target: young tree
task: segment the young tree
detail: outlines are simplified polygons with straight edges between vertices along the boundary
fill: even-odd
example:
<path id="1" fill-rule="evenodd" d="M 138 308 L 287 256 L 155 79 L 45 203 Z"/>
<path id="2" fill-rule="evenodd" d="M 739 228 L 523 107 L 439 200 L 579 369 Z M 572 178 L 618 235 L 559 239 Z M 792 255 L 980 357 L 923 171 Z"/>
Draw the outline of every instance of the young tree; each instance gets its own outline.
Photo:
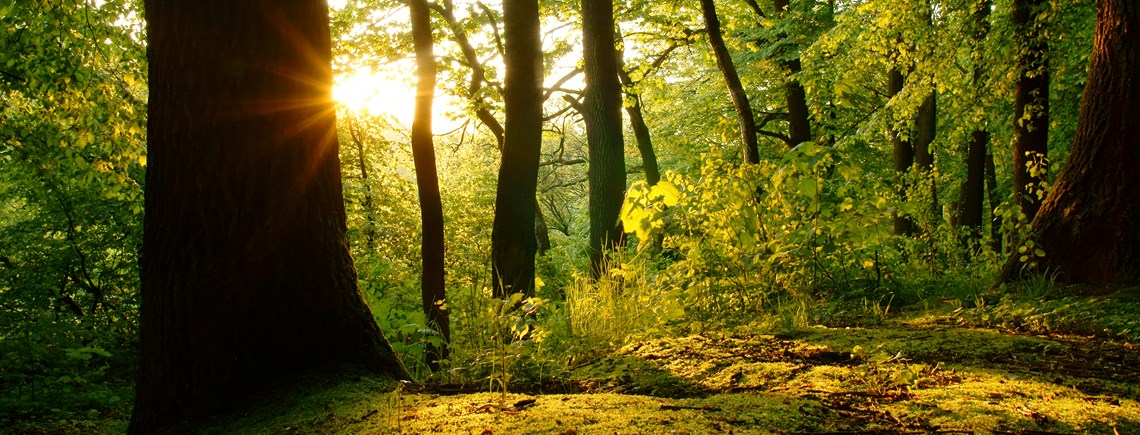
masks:
<path id="1" fill-rule="evenodd" d="M 535 234 L 535 214 L 537 177 L 542 137 L 542 96 L 543 64 L 538 2 L 534 0 L 510 0 L 503 3 L 504 21 L 503 25 L 505 78 L 504 91 L 505 130 L 502 157 L 497 186 L 495 215 L 492 233 L 492 260 L 493 294 L 501 298 L 514 293 L 533 294 L 534 288 L 536 243 Z"/>
<path id="2" fill-rule="evenodd" d="M 586 129 L 589 157 L 588 178 L 589 182 L 590 250 L 591 275 L 596 278 L 604 272 L 604 253 L 623 243 L 623 235 L 619 215 L 623 202 L 626 181 L 621 109 L 622 105 L 622 94 L 618 74 L 617 53 L 615 49 L 615 38 L 612 0 L 582 0 L 581 6 L 583 35 L 583 45 L 585 84 L 583 114 Z"/>
<path id="3" fill-rule="evenodd" d="M 976 119 L 966 149 L 966 162 L 967 174 L 959 196 L 956 213 L 958 226 L 968 229 L 966 239 L 976 239 L 981 236 L 985 190 L 985 172 L 986 154 L 989 142 L 989 133 L 984 122 Z M 984 0 L 976 5 L 972 13 L 973 25 L 970 37 L 973 47 L 980 47 L 989 30 L 988 19 L 991 7 L 990 1 Z M 981 48 L 975 48 L 972 57 L 974 64 L 973 75 L 971 84 L 975 95 L 980 95 L 985 91 L 982 84 L 983 74 Z"/>
<path id="4" fill-rule="evenodd" d="M 1140 4 L 1130 0 L 1099 0 L 1095 40 L 1087 83 L 1081 105 L 1077 130 L 1069 156 L 1051 192 L 1033 222 L 1036 244 L 1044 250 L 1045 256 L 1037 261 L 1037 271 L 1055 271 L 1061 281 L 1084 284 L 1130 284 L 1140 278 L 1140 184 L 1140 147 L 1136 144 L 1140 133 L 1140 116 L 1134 107 L 1140 94 L 1140 75 L 1135 73 L 1140 66 Z M 1016 279 L 1021 269 L 1021 254 L 1014 252 L 999 277 L 1002 282 Z"/>
<path id="5" fill-rule="evenodd" d="M 750 105 L 749 100 L 726 45 L 721 32 L 719 19 L 716 12 L 714 0 L 700 0 L 702 12 L 706 27 L 706 32 L 718 66 L 724 79 L 738 117 L 744 148 L 744 156 L 747 163 L 759 163 L 759 157 L 757 131 L 754 113 Z"/>
<path id="6" fill-rule="evenodd" d="M 1048 48 L 1044 33 L 1038 20 L 1040 12 L 1048 3 L 1044 0 L 1013 0 L 1011 21 L 1014 27 L 1017 53 L 1018 78 L 1015 101 L 1013 160 L 1013 176 L 1015 200 L 1029 219 L 1033 219 L 1043 200 L 1034 191 L 1045 178 L 1045 171 L 1031 171 L 1029 165 L 1040 165 L 1047 156 L 1049 116 L 1049 69 L 1047 55 Z"/>
<path id="7" fill-rule="evenodd" d="M 779 61 L 781 65 L 786 71 L 785 90 L 785 97 L 787 105 L 789 130 L 788 139 L 789 146 L 795 146 L 803 142 L 807 142 L 812 140 L 810 120 L 810 111 L 807 104 L 806 92 L 803 86 L 794 76 L 802 70 L 801 61 L 797 56 Z M 785 19 L 789 9 L 789 0 L 774 0 L 773 5 L 779 18 Z"/>
<path id="8" fill-rule="evenodd" d="M 898 181 L 898 187 L 897 191 L 901 201 L 907 200 L 907 187 L 905 181 L 905 173 L 913 166 L 915 158 L 914 149 L 906 132 L 901 132 L 893 126 L 890 133 L 892 143 L 894 167 Z M 905 77 L 896 65 L 888 71 L 887 96 L 892 98 L 896 96 L 902 91 L 905 81 Z M 896 211 L 892 216 L 893 224 L 893 234 L 907 236 L 914 235 L 914 222 L 908 217 Z"/>
<path id="9" fill-rule="evenodd" d="M 408 374 L 382 335 L 357 288 L 355 270 L 348 249 L 331 92 L 330 43 L 327 5 L 321 0 L 287 2 L 202 0 L 193 2 L 149 0 L 145 6 L 148 25 L 150 82 L 148 118 L 149 145 L 142 267 L 142 300 L 139 377 L 130 433 L 153 433 L 170 424 L 236 408 L 256 389 L 303 371 L 332 366 L 359 365 L 406 380 Z"/>
<path id="10" fill-rule="evenodd" d="M 448 358 L 450 334 L 448 312 L 445 305 L 445 246 L 443 214 L 432 134 L 432 109 L 436 80 L 436 62 L 434 56 L 430 11 L 426 0 L 409 0 L 410 17 L 417 68 L 417 88 L 411 134 L 411 143 L 420 205 L 422 234 L 421 249 L 421 261 L 422 267 L 421 284 L 422 302 L 428 325 L 438 333 L 442 342 L 440 346 L 429 343 L 425 350 L 427 363 L 431 371 L 439 370 L 441 361 Z"/>

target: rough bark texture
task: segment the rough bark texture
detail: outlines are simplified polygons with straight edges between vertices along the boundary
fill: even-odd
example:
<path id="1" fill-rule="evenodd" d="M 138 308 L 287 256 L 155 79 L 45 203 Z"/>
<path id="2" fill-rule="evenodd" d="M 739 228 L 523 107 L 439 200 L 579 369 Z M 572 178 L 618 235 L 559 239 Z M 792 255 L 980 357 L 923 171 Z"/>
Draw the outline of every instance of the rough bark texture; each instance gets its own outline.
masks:
<path id="1" fill-rule="evenodd" d="M 1136 170 L 1140 162 L 1140 113 L 1135 110 L 1140 101 L 1140 75 L 1135 73 L 1140 65 L 1140 4 L 1132 0 L 1099 0 L 1096 34 L 1088 79 L 1081 105 L 1077 129 L 1069 156 L 1051 192 L 1033 223 L 1037 242 L 1047 254 L 1038 264 L 1039 270 L 1057 273 L 1060 280 L 1071 283 L 1090 284 L 1133 284 L 1140 276 L 1140 171 Z M 1016 279 L 1021 268 L 1015 252 L 1006 264 L 1001 281 Z"/>
<path id="2" fill-rule="evenodd" d="M 714 0 L 700 0 L 702 12 L 706 27 L 706 32 L 718 66 L 724 79 L 738 117 L 744 148 L 745 161 L 749 163 L 759 163 L 757 132 L 754 113 L 749 103 L 747 94 L 737 72 L 722 36 L 719 19 L 716 12 Z"/>
<path id="3" fill-rule="evenodd" d="M 139 376 L 130 433 L 154 433 L 171 424 L 238 409 L 255 389 L 305 371 L 336 365 L 361 365 L 405 379 L 409 375 L 392 352 L 357 289 L 355 269 L 349 254 L 331 95 L 330 44 L 326 4 L 322 1 L 177 1 L 147 0 L 149 76 L 148 145 Z"/>
<path id="4" fill-rule="evenodd" d="M 907 201 L 907 188 L 904 181 L 904 177 L 906 173 L 914 163 L 914 150 L 909 140 L 904 139 L 905 134 L 892 129 L 891 135 L 893 150 L 894 166 L 897 176 L 899 185 L 897 190 L 901 201 Z M 893 216 L 893 234 L 911 236 L 914 231 L 914 225 L 911 219 L 896 212 Z M 905 78 L 897 68 L 892 68 L 888 73 L 888 86 L 887 93 L 888 97 L 893 97 L 902 91 Z"/>
<path id="5" fill-rule="evenodd" d="M 534 288 L 536 244 L 535 234 L 536 190 L 542 131 L 542 92 L 543 67 L 538 4 L 537 0 L 510 0 L 503 3 L 504 20 L 503 25 L 505 78 L 504 89 L 505 123 L 504 145 L 498 179 L 495 216 L 492 233 L 492 260 L 493 294 L 498 298 L 514 293 L 533 294 Z"/>
<path id="6" fill-rule="evenodd" d="M 622 95 L 618 74 L 617 55 L 615 47 L 613 9 L 612 0 L 581 0 L 582 16 L 585 90 L 583 109 L 589 155 L 588 180 L 589 184 L 590 250 L 591 273 L 595 278 L 605 271 L 604 254 L 620 244 L 624 238 L 619 216 L 623 200 L 626 181 L 621 111 Z"/>
<path id="7" fill-rule="evenodd" d="M 1014 0 L 1012 7 L 1012 23 L 1016 32 L 1019 49 L 1018 61 L 1019 77 L 1016 89 L 1013 156 L 1013 175 L 1015 198 L 1022 211 L 1031 219 L 1035 216 L 1043 200 L 1027 189 L 1027 185 L 1037 185 L 1045 180 L 1044 174 L 1032 175 L 1026 165 L 1047 157 L 1049 113 L 1049 71 L 1047 59 L 1047 42 L 1039 27 L 1037 17 L 1043 7 L 1048 3 L 1044 0 Z"/>
<path id="8" fill-rule="evenodd" d="M 421 215 L 422 238 L 421 243 L 421 288 L 423 309 L 429 326 L 439 333 L 442 343 L 439 347 L 429 343 L 425 350 L 426 362 L 431 370 L 436 371 L 441 367 L 439 362 L 448 358 L 449 324 L 448 312 L 444 304 L 446 298 L 445 283 L 445 247 L 443 215 L 432 134 L 432 111 L 437 71 L 435 59 L 429 10 L 426 0 L 409 0 L 409 7 L 417 69 L 417 89 L 411 135 L 411 141 Z"/>

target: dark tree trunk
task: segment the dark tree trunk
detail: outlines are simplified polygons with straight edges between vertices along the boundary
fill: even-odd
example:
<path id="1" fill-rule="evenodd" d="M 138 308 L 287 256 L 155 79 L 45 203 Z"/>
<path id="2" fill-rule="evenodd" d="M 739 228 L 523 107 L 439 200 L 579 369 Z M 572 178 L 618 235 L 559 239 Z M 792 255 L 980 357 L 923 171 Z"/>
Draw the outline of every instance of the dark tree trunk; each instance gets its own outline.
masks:
<path id="1" fill-rule="evenodd" d="M 1140 66 L 1140 4 L 1132 0 L 1099 0 L 1096 33 L 1087 83 L 1082 100 L 1077 129 L 1069 156 L 1051 192 L 1033 222 L 1037 243 L 1047 255 L 1038 262 L 1038 270 L 1058 273 L 1058 279 L 1068 283 L 1130 285 L 1140 279 L 1140 172 L 1136 169 L 1140 163 L 1140 112 L 1135 111 L 1140 93 L 1140 75 L 1135 73 Z M 1021 267 L 1016 251 L 1006 264 L 1000 279 L 1004 281 L 1016 279 Z"/>
<path id="2" fill-rule="evenodd" d="M 535 225 L 536 188 L 542 135 L 542 94 L 543 66 L 538 4 L 537 0 L 511 0 L 503 3 L 505 52 L 504 56 L 505 74 L 504 93 L 505 115 L 505 131 L 502 158 L 498 179 L 495 215 L 492 233 L 492 260 L 493 294 L 501 298 L 514 293 L 532 295 L 534 290 L 536 242 Z"/>
<path id="3" fill-rule="evenodd" d="M 894 167 L 898 181 L 898 193 L 901 201 L 907 201 L 907 187 L 905 181 L 906 173 L 914 163 L 915 155 L 913 148 L 908 140 L 903 138 L 908 135 L 895 130 L 892 126 L 891 134 L 894 162 Z M 914 234 L 914 224 L 910 218 L 901 214 L 896 211 L 893 215 L 893 232 L 896 235 L 909 236 Z M 905 78 L 897 68 L 892 68 L 888 73 L 888 86 L 887 93 L 888 97 L 893 97 L 900 93 L 904 85 Z"/>
<path id="4" fill-rule="evenodd" d="M 1003 224 L 1001 216 L 997 215 L 994 211 L 1000 202 L 997 192 L 996 170 L 992 152 L 987 151 L 985 155 L 985 176 L 986 192 L 989 203 L 989 211 L 991 226 L 990 232 L 991 238 L 991 250 L 996 253 L 1002 252 L 1003 248 L 1003 240 L 1001 228 Z"/>
<path id="5" fill-rule="evenodd" d="M 1048 3 L 1044 0 L 1014 0 L 1012 7 L 1012 21 L 1019 49 L 1018 63 L 1019 77 L 1016 89 L 1013 156 L 1013 175 L 1015 199 L 1023 212 L 1031 219 L 1036 215 L 1042 200 L 1035 192 L 1045 178 L 1044 171 L 1032 174 L 1027 166 L 1031 163 L 1037 164 L 1047 157 L 1049 111 L 1049 74 L 1046 37 L 1039 29 L 1038 16 L 1042 8 Z"/>
<path id="6" fill-rule="evenodd" d="M 989 134 L 985 129 L 973 131 L 968 145 L 966 158 L 967 174 L 960 199 L 957 224 L 961 227 L 968 229 L 967 238 L 976 240 L 981 234 L 984 198 L 985 192 L 985 179 L 986 150 L 989 140 Z"/>
<path id="7" fill-rule="evenodd" d="M 785 97 L 787 106 L 789 130 L 788 134 L 789 146 L 793 147 L 812 140 L 810 125 L 810 111 L 807 105 L 805 89 L 793 76 L 801 71 L 801 63 L 798 57 L 788 60 L 780 61 L 781 65 L 786 69 L 785 88 Z M 774 0 L 773 5 L 778 17 L 785 18 L 789 4 L 789 0 Z"/>
<path id="8" fill-rule="evenodd" d="M 641 158 L 646 181 L 649 186 L 656 185 L 660 179 L 660 174 L 656 155 L 652 143 L 650 131 L 643 116 L 640 96 L 635 89 L 636 84 L 625 68 L 624 47 L 617 51 L 617 71 L 624 93 L 625 97 L 629 99 L 628 104 L 624 104 L 626 112 L 630 119 L 630 125 L 635 137 Z M 619 31 L 618 39 L 622 38 Z"/>
<path id="9" fill-rule="evenodd" d="M 799 59 L 783 62 L 788 71 L 788 76 L 785 83 L 785 92 L 788 114 L 790 146 L 795 146 L 812 140 L 812 136 L 809 118 L 810 114 L 806 99 L 806 93 L 804 87 L 792 76 L 801 71 L 801 64 Z"/>
<path id="10" fill-rule="evenodd" d="M 471 74 L 467 91 L 467 97 L 478 119 L 490 130 L 496 141 L 497 148 L 502 152 L 505 142 L 505 131 L 502 125 L 489 109 L 487 103 L 481 94 L 486 77 L 486 68 L 478 58 L 477 53 L 467 37 L 466 31 L 454 15 L 454 6 L 452 1 L 444 0 L 440 2 L 430 2 L 429 6 L 438 13 L 444 20 L 452 34 L 453 40 L 459 47 L 465 61 L 471 69 Z M 536 196 L 535 213 L 535 233 L 538 255 L 544 254 L 551 246 L 549 235 L 541 209 L 538 205 Z"/>
<path id="11" fill-rule="evenodd" d="M 729 93 L 738 116 L 744 148 L 745 161 L 749 163 L 759 163 L 759 156 L 756 124 L 753 110 L 750 106 L 747 95 L 729 53 L 720 30 L 720 22 L 715 9 L 714 0 L 700 0 L 702 12 L 706 27 L 706 32 L 718 66 L 726 83 Z"/>
<path id="12" fill-rule="evenodd" d="M 938 199 L 936 182 L 933 177 L 934 158 L 930 150 L 930 146 L 936 136 L 937 120 L 937 106 L 936 93 L 932 91 L 924 100 L 916 115 L 917 132 L 915 137 L 914 150 L 914 163 L 918 170 L 922 173 L 924 186 L 930 193 L 929 202 L 926 213 L 926 220 L 930 222 L 932 226 L 936 224 L 940 214 L 940 208 Z"/>
<path id="13" fill-rule="evenodd" d="M 976 121 L 977 125 L 972 132 L 966 150 L 966 179 L 963 184 L 956 213 L 958 226 L 967 229 L 965 237 L 967 242 L 980 238 L 983 224 L 983 212 L 985 196 L 985 169 L 989 136 L 984 122 Z M 980 47 L 989 30 L 988 18 L 990 14 L 991 6 L 989 0 L 978 3 L 973 14 L 974 26 L 971 39 L 975 47 Z M 972 85 L 977 96 L 986 91 L 982 88 L 983 71 L 982 64 L 983 60 L 981 49 L 975 49 L 973 56 L 974 68 Z"/>
<path id="14" fill-rule="evenodd" d="M 613 8 L 612 0 L 582 0 L 583 53 L 584 57 L 583 69 L 586 83 L 583 108 L 589 154 L 588 179 L 589 183 L 590 251 L 591 275 L 596 278 L 605 271 L 605 253 L 622 244 L 623 236 L 619 215 L 623 203 L 626 178 L 621 114 L 622 100 L 615 46 Z"/>
<path id="15" fill-rule="evenodd" d="M 439 333 L 442 343 L 438 347 L 430 343 L 426 348 L 425 358 L 429 368 L 434 371 L 439 371 L 441 361 L 448 358 L 449 326 L 448 312 L 445 305 L 445 246 L 443 213 L 436 166 L 432 132 L 432 112 L 437 70 L 434 54 L 430 13 L 426 0 L 409 0 L 409 4 L 414 49 L 416 54 L 417 73 L 418 79 L 411 135 L 411 142 L 420 204 L 422 233 L 421 250 L 422 271 L 421 280 L 422 303 L 428 326 Z"/>
<path id="16" fill-rule="evenodd" d="M 139 376 L 130 433 L 154 433 L 169 425 L 237 409 L 259 388 L 301 372 L 327 366 L 360 365 L 406 380 L 409 376 L 382 335 L 357 288 L 355 271 L 348 247 L 331 92 L 330 41 L 325 1 L 175 1 L 147 0 L 149 76 L 148 143 Z"/>

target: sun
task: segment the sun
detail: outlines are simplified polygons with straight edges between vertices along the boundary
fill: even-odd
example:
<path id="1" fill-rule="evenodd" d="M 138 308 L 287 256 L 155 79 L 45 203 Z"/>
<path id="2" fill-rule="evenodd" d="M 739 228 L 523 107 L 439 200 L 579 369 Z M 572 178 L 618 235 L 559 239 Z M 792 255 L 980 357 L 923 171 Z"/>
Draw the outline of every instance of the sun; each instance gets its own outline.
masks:
<path id="1" fill-rule="evenodd" d="M 386 75 L 366 67 L 362 67 L 339 76 L 335 79 L 332 91 L 334 100 L 343 105 L 351 111 L 361 114 L 375 116 L 389 115 L 396 118 L 400 123 L 410 125 L 412 120 L 415 94 L 412 85 L 393 80 Z"/>

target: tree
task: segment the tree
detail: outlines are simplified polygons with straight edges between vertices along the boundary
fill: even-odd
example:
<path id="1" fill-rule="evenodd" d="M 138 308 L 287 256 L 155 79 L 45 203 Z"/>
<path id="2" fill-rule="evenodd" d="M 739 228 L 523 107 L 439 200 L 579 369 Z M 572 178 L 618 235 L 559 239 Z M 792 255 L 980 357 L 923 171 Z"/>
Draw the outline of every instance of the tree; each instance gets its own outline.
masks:
<path id="1" fill-rule="evenodd" d="M 492 233 L 492 260 L 493 294 L 501 298 L 514 293 L 533 294 L 534 288 L 536 243 L 535 236 L 535 214 L 537 177 L 542 135 L 542 92 L 543 69 L 538 0 L 512 0 L 503 3 L 504 21 L 503 25 L 505 78 L 504 91 L 505 130 L 503 151 L 496 194 L 495 215 Z"/>
<path id="2" fill-rule="evenodd" d="M 967 229 L 966 240 L 980 238 L 982 229 L 985 189 L 985 170 L 989 133 L 984 122 L 976 119 L 966 149 L 966 179 L 962 185 L 956 212 L 958 225 Z M 990 1 L 984 0 L 976 5 L 971 14 L 973 18 L 970 39 L 975 47 L 980 46 L 989 30 L 988 19 L 991 8 Z M 971 85 L 976 96 L 985 92 L 982 82 L 984 74 L 981 49 L 975 48 L 972 57 L 974 65 Z"/>
<path id="3" fill-rule="evenodd" d="M 1049 116 L 1049 69 L 1047 56 L 1048 46 L 1039 19 L 1040 10 L 1048 3 L 1043 0 L 1013 0 L 1011 17 L 1016 39 L 1018 77 L 1015 102 L 1013 158 L 1013 174 L 1015 201 L 1030 220 L 1034 218 L 1043 199 L 1037 192 L 1045 178 L 1044 160 L 1047 156 Z"/>
<path id="4" fill-rule="evenodd" d="M 906 133 L 898 131 L 897 127 L 893 127 L 890 132 L 893 151 L 894 168 L 898 182 L 898 193 L 901 200 L 905 201 L 907 197 L 907 189 L 905 181 L 905 173 L 913 166 L 915 159 L 914 150 Z M 892 98 L 898 95 L 903 89 L 905 78 L 897 66 L 892 66 L 888 73 L 887 96 Z M 893 234 L 909 236 L 914 233 L 914 224 L 910 218 L 896 211 L 892 216 L 893 224 Z"/>
<path id="5" fill-rule="evenodd" d="M 754 113 L 750 105 L 749 100 L 726 45 L 721 32 L 719 19 L 716 12 L 714 0 L 700 0 L 706 31 L 718 66 L 724 79 L 738 117 L 744 149 L 745 161 L 749 163 L 759 163 L 759 157 L 757 131 Z"/>
<path id="6" fill-rule="evenodd" d="M 622 105 L 622 93 L 618 75 L 617 53 L 615 49 L 615 37 L 612 0 L 582 0 L 581 7 L 582 15 L 585 86 L 583 110 L 589 154 L 588 178 L 589 182 L 590 248 L 591 275 L 596 278 L 604 271 L 604 253 L 622 243 L 623 237 L 619 216 L 623 202 L 626 181 L 621 109 Z"/>
<path id="7" fill-rule="evenodd" d="M 788 136 L 789 146 L 795 146 L 803 142 L 812 141 L 812 135 L 809 117 L 810 113 L 807 103 L 805 90 L 802 85 L 794 76 L 802 70 L 801 62 L 798 56 L 780 60 L 781 66 L 786 70 L 785 97 L 787 104 L 789 129 Z M 777 14 L 782 20 L 786 17 L 789 5 L 789 0 L 774 0 L 773 4 Z"/>
<path id="8" fill-rule="evenodd" d="M 348 249 L 331 94 L 330 43 L 326 4 L 322 1 L 279 2 L 262 0 L 235 3 L 218 0 L 188 2 L 147 0 L 150 83 L 148 118 L 149 149 L 142 263 L 142 299 L 139 377 L 130 433 L 153 433 L 170 424 L 236 408 L 256 389 L 298 373 L 331 366 L 358 365 L 405 380 L 409 376 L 380 331 L 357 289 L 355 270 Z"/>
<path id="9" fill-rule="evenodd" d="M 1069 155 L 1053 188 L 1033 222 L 1035 246 L 1044 250 L 1044 257 L 1037 260 L 1036 270 L 1055 272 L 1063 282 L 1083 284 L 1130 284 L 1140 278 L 1140 212 L 1140 149 L 1137 143 L 1140 132 L 1140 117 L 1134 109 L 1140 90 L 1140 76 L 1135 73 L 1140 64 L 1140 4 L 1130 0 L 1099 0 L 1095 39 L 1087 83 L 1081 104 L 1077 130 Z M 999 277 L 999 283 L 1018 278 L 1025 255 L 1014 252 Z"/>
<path id="10" fill-rule="evenodd" d="M 616 37 L 621 47 L 616 52 L 617 72 L 626 100 L 624 104 L 641 158 L 647 184 L 651 186 L 656 185 L 660 179 L 660 172 L 649 129 L 643 115 L 641 97 L 636 88 L 638 84 L 633 79 L 624 62 L 625 47 L 619 29 L 615 26 Z M 656 69 L 678 45 L 673 43 L 665 52 L 660 54 L 654 62 L 651 68 Z"/>
<path id="11" fill-rule="evenodd" d="M 422 234 L 421 249 L 421 293 L 424 311 L 429 327 L 438 332 L 442 343 L 438 346 L 428 343 L 425 355 L 429 368 L 434 371 L 440 369 L 440 361 L 448 358 L 450 334 L 448 311 L 445 304 L 445 247 L 443 214 L 432 134 L 432 109 L 436 80 L 436 62 L 434 56 L 430 11 L 426 0 L 409 0 L 409 5 L 413 42 L 416 57 L 418 81 L 411 135 L 411 143 L 420 205 Z"/>

